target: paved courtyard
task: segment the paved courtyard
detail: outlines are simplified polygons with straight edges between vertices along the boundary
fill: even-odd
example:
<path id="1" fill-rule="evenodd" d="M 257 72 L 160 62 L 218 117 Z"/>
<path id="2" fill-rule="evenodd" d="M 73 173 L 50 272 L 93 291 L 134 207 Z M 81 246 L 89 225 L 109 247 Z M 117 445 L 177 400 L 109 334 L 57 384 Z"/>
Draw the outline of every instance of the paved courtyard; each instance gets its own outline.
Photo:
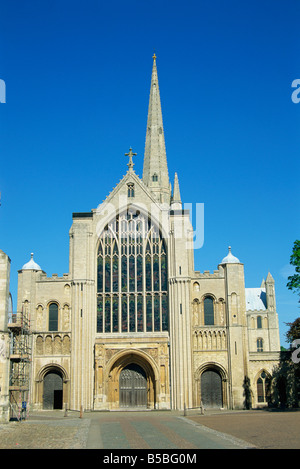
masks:
<path id="1" fill-rule="evenodd" d="M 300 449 L 300 411 L 278 411 L 255 410 L 251 411 L 231 412 L 220 413 L 213 413 L 201 416 L 194 415 L 189 417 L 194 421 L 220 432 L 224 432 L 242 439 L 252 444 L 261 449 Z"/>
<path id="2" fill-rule="evenodd" d="M 95 449 L 144 450 L 155 449 L 192 451 L 194 449 L 247 449 L 251 448 L 268 449 L 300 449 L 300 412 L 236 411 L 213 412 L 202 415 L 198 412 L 187 412 L 187 416 L 180 412 L 161 412 L 157 411 L 141 412 L 86 412 L 81 419 L 78 412 L 68 412 L 66 417 L 63 411 L 44 411 L 42 412 L 32 412 L 27 420 L 20 422 L 11 422 L 6 425 L 0 425 L 0 449 Z"/>

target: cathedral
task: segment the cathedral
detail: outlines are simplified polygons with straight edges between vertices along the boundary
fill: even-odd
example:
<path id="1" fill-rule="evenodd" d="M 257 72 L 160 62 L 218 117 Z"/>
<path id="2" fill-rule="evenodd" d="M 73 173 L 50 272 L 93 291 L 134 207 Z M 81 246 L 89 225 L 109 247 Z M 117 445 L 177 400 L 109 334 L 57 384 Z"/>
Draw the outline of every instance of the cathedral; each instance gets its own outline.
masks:
<path id="1" fill-rule="evenodd" d="M 95 209 L 82 213 L 74 213 L 69 233 L 69 272 L 60 277 L 54 274 L 49 278 L 33 255 L 18 272 L 17 313 L 11 311 L 9 290 L 10 258 L 0 250 L 0 404 L 2 419 L 13 412 L 20 415 L 27 409 L 113 410 L 210 408 L 241 409 L 249 405 L 254 408 L 267 405 L 273 368 L 278 364 L 280 352 L 279 331 L 275 297 L 274 280 L 270 273 L 258 288 L 245 288 L 244 265 L 233 253 L 230 247 L 220 254 L 220 263 L 213 272 L 195 270 L 193 229 L 189 211 L 183 208 L 178 177 L 176 172 L 171 183 L 168 170 L 156 59 L 154 54 L 151 81 L 142 179 L 134 171 L 135 154 L 131 148 L 126 154 L 128 170 L 106 199 Z"/>

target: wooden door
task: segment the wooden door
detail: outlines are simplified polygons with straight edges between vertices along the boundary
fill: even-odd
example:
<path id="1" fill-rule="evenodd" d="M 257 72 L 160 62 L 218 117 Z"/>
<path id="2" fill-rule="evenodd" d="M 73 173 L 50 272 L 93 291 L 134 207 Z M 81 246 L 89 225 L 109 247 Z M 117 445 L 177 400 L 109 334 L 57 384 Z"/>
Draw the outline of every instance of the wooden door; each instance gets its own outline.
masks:
<path id="1" fill-rule="evenodd" d="M 62 378 L 60 374 L 56 372 L 49 372 L 44 379 L 43 402 L 43 409 L 51 410 L 52 409 L 62 409 L 63 403 L 63 385 Z"/>
<path id="2" fill-rule="evenodd" d="M 147 380 L 145 372 L 139 365 L 135 364 L 130 364 L 123 369 L 120 374 L 119 385 L 119 396 L 120 407 L 147 407 Z"/>
<path id="3" fill-rule="evenodd" d="M 212 370 L 208 370 L 202 373 L 201 380 L 201 398 L 204 408 L 210 408 L 217 407 L 219 408 L 223 406 L 222 393 L 222 382 L 221 377 L 217 371 Z"/>

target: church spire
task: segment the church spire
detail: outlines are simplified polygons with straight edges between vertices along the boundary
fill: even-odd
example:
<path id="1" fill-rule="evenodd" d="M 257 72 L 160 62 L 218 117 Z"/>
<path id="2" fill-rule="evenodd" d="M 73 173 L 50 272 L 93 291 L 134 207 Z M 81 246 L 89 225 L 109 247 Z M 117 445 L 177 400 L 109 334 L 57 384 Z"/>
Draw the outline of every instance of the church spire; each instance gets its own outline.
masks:
<path id="1" fill-rule="evenodd" d="M 156 61 L 156 56 L 154 53 L 153 58 L 153 63 L 151 83 L 149 103 L 145 149 L 143 175 L 143 181 L 155 195 L 158 201 L 170 203 L 170 184 L 169 179 L 165 144 L 161 106 Z"/>
<path id="2" fill-rule="evenodd" d="M 174 186 L 172 198 L 171 207 L 173 209 L 181 209 L 182 207 L 182 203 L 180 193 L 178 176 L 176 172 L 175 173 L 174 182 Z"/>

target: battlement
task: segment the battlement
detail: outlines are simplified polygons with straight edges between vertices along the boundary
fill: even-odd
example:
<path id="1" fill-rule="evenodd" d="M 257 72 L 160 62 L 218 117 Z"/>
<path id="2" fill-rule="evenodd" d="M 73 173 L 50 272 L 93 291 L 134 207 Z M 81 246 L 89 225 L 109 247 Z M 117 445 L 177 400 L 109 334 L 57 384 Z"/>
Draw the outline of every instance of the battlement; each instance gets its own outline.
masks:
<path id="1" fill-rule="evenodd" d="M 49 282 L 54 280 L 57 281 L 63 281 L 70 280 L 70 278 L 69 273 L 64 273 L 60 278 L 57 273 L 53 273 L 51 277 L 47 277 L 47 274 L 43 272 L 40 276 L 40 280 L 43 281 L 49 281 Z"/>

